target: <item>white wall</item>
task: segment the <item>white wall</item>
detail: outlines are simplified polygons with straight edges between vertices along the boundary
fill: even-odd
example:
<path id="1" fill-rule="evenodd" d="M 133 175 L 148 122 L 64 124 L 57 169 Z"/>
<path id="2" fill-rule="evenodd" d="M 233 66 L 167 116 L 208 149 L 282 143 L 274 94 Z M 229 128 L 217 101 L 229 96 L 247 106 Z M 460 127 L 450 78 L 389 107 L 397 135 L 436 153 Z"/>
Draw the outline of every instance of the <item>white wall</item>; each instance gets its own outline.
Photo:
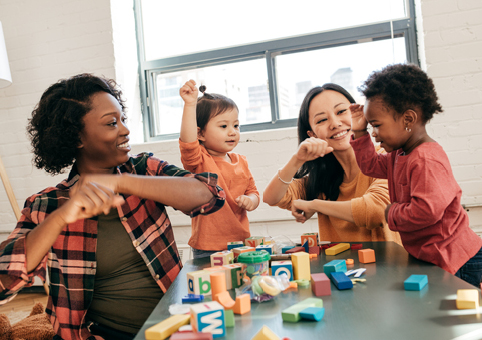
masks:
<path id="1" fill-rule="evenodd" d="M 0 91 L 0 155 L 4 162 L 18 201 L 21 206 L 27 196 L 59 181 L 65 176 L 50 177 L 32 166 L 29 145 L 25 132 L 28 116 L 44 91 L 52 82 L 84 71 L 115 78 L 122 84 L 127 95 L 130 118 L 139 116 L 138 86 L 132 59 L 133 20 L 131 16 L 119 21 L 118 15 L 127 15 L 132 6 L 129 0 L 107 0 L 41 0 L 0 0 L 0 20 L 3 25 L 14 85 Z M 429 132 L 446 150 L 452 163 L 454 173 L 464 192 L 463 203 L 471 205 L 469 213 L 472 227 L 482 235 L 482 132 L 482 2 L 478 0 L 423 0 L 417 2 L 417 8 L 422 14 L 417 21 L 421 42 L 421 64 L 434 80 L 445 112 L 437 116 L 429 126 Z M 243 133 L 236 151 L 247 156 L 259 190 L 263 190 L 270 179 L 296 149 L 297 140 L 295 128 L 261 132 Z M 263 203 L 256 211 L 249 213 L 253 234 L 274 235 L 281 234 L 290 236 L 297 240 L 301 233 L 318 230 L 315 218 L 301 226 L 295 223 L 288 212 L 269 207 Z M 180 164 L 177 140 L 159 143 L 134 145 L 133 152 L 150 151 L 173 164 Z M 5 193 L 0 189 L 0 233 L 9 233 L 15 225 L 15 219 Z M 178 243 L 186 243 L 190 233 L 188 218 L 170 209 L 170 214 Z M 140 120 L 135 118 L 132 129 L 138 133 Z M 124 29 L 119 35 L 119 25 Z"/>

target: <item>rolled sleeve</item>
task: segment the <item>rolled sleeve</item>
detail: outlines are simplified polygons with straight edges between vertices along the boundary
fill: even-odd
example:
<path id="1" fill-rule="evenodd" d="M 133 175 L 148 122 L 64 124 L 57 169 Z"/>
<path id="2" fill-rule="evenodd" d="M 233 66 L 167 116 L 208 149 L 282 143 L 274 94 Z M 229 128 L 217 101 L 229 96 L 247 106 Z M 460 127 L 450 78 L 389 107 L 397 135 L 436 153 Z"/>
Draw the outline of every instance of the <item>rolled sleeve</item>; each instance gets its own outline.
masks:
<path id="1" fill-rule="evenodd" d="M 207 215 L 217 211 L 222 208 L 225 202 L 226 198 L 226 194 L 222 188 L 217 185 L 218 178 L 216 174 L 207 172 L 202 173 L 193 175 L 195 178 L 204 183 L 213 195 L 212 199 L 209 202 L 194 209 L 190 212 L 184 212 L 188 215 L 194 217 L 200 214 Z"/>

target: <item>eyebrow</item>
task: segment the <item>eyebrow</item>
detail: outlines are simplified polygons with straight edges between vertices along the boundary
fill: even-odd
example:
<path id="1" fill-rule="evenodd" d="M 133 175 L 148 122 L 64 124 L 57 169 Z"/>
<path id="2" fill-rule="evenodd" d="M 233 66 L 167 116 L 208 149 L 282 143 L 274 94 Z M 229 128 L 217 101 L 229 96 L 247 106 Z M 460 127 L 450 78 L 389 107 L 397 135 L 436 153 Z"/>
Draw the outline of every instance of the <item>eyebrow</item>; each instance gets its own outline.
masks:
<path id="1" fill-rule="evenodd" d="M 101 118 L 105 118 L 103 117 L 110 115 L 114 115 L 118 113 L 116 112 L 112 112 L 104 114 Z"/>
<path id="2" fill-rule="evenodd" d="M 314 116 L 314 118 L 318 116 L 319 115 L 327 114 L 324 112 L 318 112 L 320 113 L 316 113 Z M 335 110 L 339 105 L 346 104 L 346 103 L 341 102 L 337 104 L 334 106 Z"/>

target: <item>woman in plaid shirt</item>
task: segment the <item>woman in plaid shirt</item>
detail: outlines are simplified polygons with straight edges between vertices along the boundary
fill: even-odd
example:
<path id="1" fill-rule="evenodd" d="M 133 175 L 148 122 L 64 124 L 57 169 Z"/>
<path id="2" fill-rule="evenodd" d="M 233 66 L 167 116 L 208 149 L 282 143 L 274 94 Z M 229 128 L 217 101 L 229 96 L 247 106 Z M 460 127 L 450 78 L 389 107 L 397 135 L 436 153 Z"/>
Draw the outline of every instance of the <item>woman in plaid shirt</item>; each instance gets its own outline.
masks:
<path id="1" fill-rule="evenodd" d="M 54 339 L 132 339 L 175 278 L 182 267 L 165 206 L 171 206 L 192 216 L 211 213 L 221 208 L 226 194 L 217 185 L 217 175 L 212 173 L 193 174 L 162 161 L 147 153 L 130 156 L 129 131 L 125 124 L 124 104 L 115 82 L 88 74 L 81 74 L 54 84 L 45 91 L 33 113 L 28 128 L 32 143 L 36 166 L 52 174 L 62 173 L 64 169 L 71 166 L 69 178 L 28 198 L 16 227 L 8 239 L 0 245 L 0 304 L 12 300 L 21 289 L 32 285 L 34 275 L 44 280 L 47 265 L 50 281 L 50 293 L 46 310 L 57 334 Z"/>

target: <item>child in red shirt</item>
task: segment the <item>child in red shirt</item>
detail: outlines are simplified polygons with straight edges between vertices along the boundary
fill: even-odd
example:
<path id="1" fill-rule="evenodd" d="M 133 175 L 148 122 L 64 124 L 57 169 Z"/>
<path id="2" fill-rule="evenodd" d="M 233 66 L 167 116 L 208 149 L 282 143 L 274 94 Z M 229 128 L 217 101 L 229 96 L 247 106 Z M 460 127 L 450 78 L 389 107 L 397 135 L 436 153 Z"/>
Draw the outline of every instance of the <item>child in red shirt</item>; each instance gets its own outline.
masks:
<path id="1" fill-rule="evenodd" d="M 185 103 L 183 113 L 180 137 L 181 160 L 186 170 L 196 173 L 207 172 L 218 173 L 218 184 L 226 191 L 226 204 L 216 214 L 208 218 L 200 218 L 196 217 L 192 219 L 192 235 L 188 243 L 193 249 L 194 258 L 200 258 L 210 256 L 214 252 L 227 249 L 227 242 L 243 241 L 250 236 L 247 212 L 256 209 L 259 204 L 259 194 L 245 156 L 231 152 L 239 142 L 240 135 L 238 115 L 238 108 L 232 100 L 222 95 L 205 93 L 205 86 L 199 87 L 204 96 L 198 98 L 198 90 L 194 81 L 190 79 L 180 90 L 180 94 Z"/>
<path id="2" fill-rule="evenodd" d="M 432 263 L 474 285 L 479 288 L 482 275 L 482 239 L 470 228 L 468 216 L 461 204 L 461 190 L 453 175 L 448 158 L 441 146 L 428 136 L 425 126 L 434 114 L 442 111 L 431 79 L 416 65 L 398 64 L 388 66 L 380 71 L 372 73 L 360 89 L 367 100 L 364 106 L 355 104 L 351 106 L 353 138 L 351 142 L 360 168 L 365 175 L 375 177 L 388 179 L 391 203 L 387 207 L 385 213 L 390 230 L 399 231 L 404 248 L 416 258 Z M 367 131 L 367 122 L 373 127 L 372 135 L 388 153 L 377 154 Z"/>

